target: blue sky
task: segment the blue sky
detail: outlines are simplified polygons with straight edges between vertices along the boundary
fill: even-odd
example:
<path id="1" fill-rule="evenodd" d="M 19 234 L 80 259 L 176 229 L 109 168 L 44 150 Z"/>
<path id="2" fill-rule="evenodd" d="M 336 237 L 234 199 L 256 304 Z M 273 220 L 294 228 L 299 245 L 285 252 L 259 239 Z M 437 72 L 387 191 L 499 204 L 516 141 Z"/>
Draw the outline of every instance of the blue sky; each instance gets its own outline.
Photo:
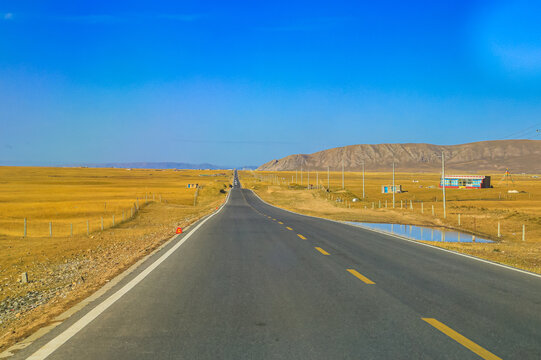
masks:
<path id="1" fill-rule="evenodd" d="M 0 162 L 16 164 L 53 164 L 87 162 L 162 161 L 203 162 L 237 166 L 258 164 L 294 153 L 309 153 L 333 147 L 361 143 L 414 142 L 452 144 L 505 138 L 517 133 L 517 137 L 539 139 L 534 132 L 541 124 L 541 4 L 522 1 L 350 1 L 316 2 L 158 1 L 146 2 L 0 1 Z"/>

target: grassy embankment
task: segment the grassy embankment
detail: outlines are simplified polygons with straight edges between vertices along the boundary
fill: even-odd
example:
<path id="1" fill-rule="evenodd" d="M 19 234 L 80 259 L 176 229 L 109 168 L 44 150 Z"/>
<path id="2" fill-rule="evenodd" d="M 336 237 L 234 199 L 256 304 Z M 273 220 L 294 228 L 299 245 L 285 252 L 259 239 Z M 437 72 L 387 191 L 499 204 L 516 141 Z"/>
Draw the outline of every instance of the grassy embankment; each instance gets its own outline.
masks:
<path id="1" fill-rule="evenodd" d="M 129 170 L 121 169 L 0 167 L 0 284 L 0 349 L 46 323 L 70 305 L 89 295 L 110 279 L 153 250 L 173 235 L 177 226 L 185 227 L 216 208 L 225 200 L 232 172 L 218 171 Z M 187 189 L 187 183 L 201 185 L 194 207 L 195 188 Z M 30 283 L 24 284 L 20 282 L 22 272 L 28 272 Z M 24 218 L 27 218 L 27 236 L 23 238 Z M 52 223 L 52 238 L 49 231 L 49 223 Z M 103 217 L 104 232 L 100 230 Z M 87 235 L 87 220 L 90 233 Z"/>
<path id="2" fill-rule="evenodd" d="M 323 190 L 307 190 L 307 172 L 303 173 L 303 186 L 300 185 L 300 173 L 297 173 L 297 182 L 295 182 L 295 172 L 239 172 L 243 186 L 253 189 L 265 200 L 277 206 L 301 213 L 338 220 L 366 222 L 379 222 L 435 226 L 455 229 L 485 237 L 497 241 L 492 244 L 451 243 L 433 242 L 434 245 L 487 259 L 541 274 L 541 179 L 536 179 L 529 175 L 514 175 L 514 184 L 510 183 L 509 188 L 518 190 L 519 194 L 508 194 L 505 182 L 499 182 L 503 174 L 492 174 L 493 189 L 447 189 L 447 218 L 443 220 L 442 191 L 438 187 L 440 174 L 396 173 L 395 184 L 400 184 L 405 192 L 400 194 L 395 194 L 396 207 L 392 210 L 392 194 L 381 194 L 381 185 L 392 185 L 392 173 L 365 173 L 365 199 L 362 201 L 362 173 L 348 172 L 345 176 L 345 190 L 342 190 L 342 175 L 338 172 L 330 172 L 330 193 Z M 320 185 L 327 187 L 327 172 L 319 172 Z M 310 184 L 316 186 L 316 172 L 310 172 Z M 522 225 L 526 225 L 526 240 L 522 241 Z M 497 236 L 497 225 L 500 221 L 501 237 Z M 360 202 L 352 202 L 352 198 L 360 198 Z M 461 226 L 458 226 L 458 217 L 460 213 Z M 432 205 L 436 213 L 432 216 Z M 413 210 L 409 207 L 413 201 Z M 343 201 L 337 202 L 338 197 Z"/>

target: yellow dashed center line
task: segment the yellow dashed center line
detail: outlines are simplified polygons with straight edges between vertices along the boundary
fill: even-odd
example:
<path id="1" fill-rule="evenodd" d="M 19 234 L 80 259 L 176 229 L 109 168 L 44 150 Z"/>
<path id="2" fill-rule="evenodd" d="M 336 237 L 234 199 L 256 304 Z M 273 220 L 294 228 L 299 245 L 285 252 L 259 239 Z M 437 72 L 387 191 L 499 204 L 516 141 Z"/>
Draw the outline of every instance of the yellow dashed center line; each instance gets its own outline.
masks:
<path id="1" fill-rule="evenodd" d="M 287 227 L 285 228 L 292 231 L 293 229 L 291 227 Z"/>
<path id="2" fill-rule="evenodd" d="M 299 234 L 296 235 L 303 240 L 307 240 L 306 239 L 303 235 Z"/>
<path id="3" fill-rule="evenodd" d="M 278 223 L 283 225 L 283 222 L 279 221 Z"/>
<path id="4" fill-rule="evenodd" d="M 366 277 L 361 274 L 357 271 L 353 269 L 347 269 L 347 271 L 362 281 L 367 284 L 375 284 L 375 283 Z"/>
<path id="5" fill-rule="evenodd" d="M 330 254 L 321 248 L 319 247 L 315 247 L 315 249 L 319 251 L 321 254 L 326 255 L 330 255 Z"/>
<path id="6" fill-rule="evenodd" d="M 486 360 L 502 360 L 501 358 L 493 354 L 487 350 L 465 337 L 437 320 L 432 318 L 421 318 L 426 322 L 443 333 L 451 338 L 460 344 L 481 357 Z"/>

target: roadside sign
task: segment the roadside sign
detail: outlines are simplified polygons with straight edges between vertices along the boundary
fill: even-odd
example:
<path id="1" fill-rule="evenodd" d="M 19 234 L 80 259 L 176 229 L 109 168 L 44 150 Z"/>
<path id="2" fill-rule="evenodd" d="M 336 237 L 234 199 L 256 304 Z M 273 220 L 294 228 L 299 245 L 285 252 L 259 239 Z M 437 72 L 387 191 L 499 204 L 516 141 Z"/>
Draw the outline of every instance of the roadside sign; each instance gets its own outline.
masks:
<path id="1" fill-rule="evenodd" d="M 176 234 L 181 234 L 182 232 L 182 228 L 181 227 L 177 227 L 176 232 Z"/>

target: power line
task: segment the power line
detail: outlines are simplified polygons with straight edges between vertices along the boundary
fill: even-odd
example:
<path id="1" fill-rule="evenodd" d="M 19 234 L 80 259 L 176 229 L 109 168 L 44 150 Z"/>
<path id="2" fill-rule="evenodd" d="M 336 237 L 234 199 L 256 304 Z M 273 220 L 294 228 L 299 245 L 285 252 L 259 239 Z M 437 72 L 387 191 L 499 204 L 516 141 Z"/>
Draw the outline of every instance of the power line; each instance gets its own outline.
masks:
<path id="1" fill-rule="evenodd" d="M 498 140 L 504 140 L 509 139 L 515 137 L 526 135 L 531 131 L 536 128 L 536 127 L 541 126 L 541 122 L 530 126 L 526 128 L 515 132 L 501 138 Z"/>

